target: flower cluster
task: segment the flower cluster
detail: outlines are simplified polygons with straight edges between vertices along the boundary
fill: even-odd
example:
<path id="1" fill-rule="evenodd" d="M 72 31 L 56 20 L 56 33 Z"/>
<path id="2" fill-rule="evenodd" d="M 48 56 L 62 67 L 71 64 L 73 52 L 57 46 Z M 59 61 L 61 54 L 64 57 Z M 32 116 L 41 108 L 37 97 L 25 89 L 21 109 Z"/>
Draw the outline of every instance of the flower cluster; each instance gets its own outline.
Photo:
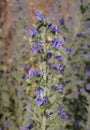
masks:
<path id="1" fill-rule="evenodd" d="M 67 41 L 71 42 L 69 41 L 71 40 L 67 37 L 62 35 L 62 31 L 60 35 L 60 32 L 62 28 L 62 26 L 65 30 L 65 25 L 64 27 L 65 22 L 63 18 L 59 19 L 59 25 L 52 25 L 54 24 L 45 19 L 44 15 L 37 10 L 36 9 L 35 13 L 38 20 L 35 27 L 30 29 L 29 32 L 31 36 L 31 47 L 32 55 L 35 54 L 33 57 L 38 56 L 37 60 L 39 60 L 38 66 L 38 70 L 40 70 L 41 71 L 37 71 L 31 68 L 26 76 L 28 78 L 36 76 L 37 77 L 37 81 L 39 81 L 37 86 L 41 86 L 36 88 L 33 93 L 35 94 L 34 98 L 35 104 L 34 103 L 35 110 L 37 109 L 41 115 L 38 115 L 38 111 L 37 113 L 38 117 L 41 116 L 43 120 L 40 120 L 41 126 L 39 129 L 44 128 L 44 130 L 45 130 L 45 121 L 46 117 L 50 118 L 51 121 L 54 121 L 54 117 L 57 120 L 53 111 L 55 111 L 57 114 L 62 120 L 64 119 L 69 121 L 71 122 L 75 121 L 71 125 L 72 130 L 73 130 L 74 126 L 77 128 L 77 127 L 81 127 L 79 115 L 76 109 L 80 102 L 81 100 L 82 104 L 84 99 L 86 102 L 86 98 L 81 95 L 85 95 L 85 91 L 84 87 L 79 88 L 77 87 L 73 89 L 78 90 L 78 94 L 77 97 L 70 97 L 74 94 L 71 94 L 73 90 L 71 90 L 72 85 L 78 86 L 77 83 L 80 82 L 80 77 L 78 77 L 79 69 L 80 71 L 80 66 L 78 62 L 74 61 L 74 56 L 76 53 L 76 49 L 74 52 L 74 45 L 73 43 L 69 43 L 69 47 Z M 90 77 L 90 69 L 88 66 L 86 69 L 86 77 Z M 80 38 L 84 38 L 82 34 L 77 34 L 75 38 L 79 39 Z M 70 113 L 66 110 L 64 106 L 65 104 L 67 108 L 71 110 L 70 115 L 67 113 Z M 86 91 L 90 90 L 89 87 L 90 86 L 88 83 Z M 47 40 L 47 35 L 50 36 L 50 40 Z M 77 115 L 77 118 L 73 116 L 76 116 L 73 112 L 74 110 Z M 81 48 L 87 49 L 87 45 Z M 33 77 L 33 82 L 36 81 L 36 77 L 35 80 Z M 59 107 L 57 112 L 56 112 L 57 108 L 58 107 Z M 78 100 L 74 99 L 78 97 Z M 60 126 L 63 126 L 62 122 Z M 55 82 L 54 86 L 53 82 Z M 67 89 L 63 88 L 67 87 Z M 50 127 L 49 125 L 46 126 Z M 80 53 L 80 51 L 77 52 Z M 78 58 L 79 57 L 75 58 L 78 59 Z M 82 64 L 82 63 L 83 62 L 79 63 Z M 40 76 L 37 76 L 38 75 L 39 74 Z M 68 126 L 70 125 L 65 125 Z M 75 83 L 74 82 L 75 79 Z"/>
<path id="2" fill-rule="evenodd" d="M 59 118 L 67 120 L 70 122 L 72 122 L 72 117 L 68 114 L 67 110 L 66 112 L 64 106 L 60 105 L 58 109 L 58 114 Z"/>
<path id="3" fill-rule="evenodd" d="M 48 96 L 47 95 L 43 96 L 44 92 L 43 88 L 41 87 L 37 88 L 39 89 L 34 90 L 34 92 L 37 96 L 35 100 L 35 103 L 39 106 L 41 106 L 43 104 L 48 104 Z"/>

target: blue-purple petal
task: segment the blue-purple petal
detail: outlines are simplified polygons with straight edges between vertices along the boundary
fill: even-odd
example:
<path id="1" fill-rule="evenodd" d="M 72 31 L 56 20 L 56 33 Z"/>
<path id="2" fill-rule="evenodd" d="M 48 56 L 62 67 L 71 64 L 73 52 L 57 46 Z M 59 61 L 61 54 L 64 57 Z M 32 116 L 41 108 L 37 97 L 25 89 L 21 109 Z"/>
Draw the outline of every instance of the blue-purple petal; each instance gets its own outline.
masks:
<path id="1" fill-rule="evenodd" d="M 41 106 L 43 102 L 43 100 L 41 96 L 37 96 L 35 100 L 35 103 L 39 106 Z"/>
<path id="2" fill-rule="evenodd" d="M 41 13 L 37 10 L 36 9 L 35 14 L 36 16 L 39 21 L 42 21 L 44 18 L 43 14 Z"/>

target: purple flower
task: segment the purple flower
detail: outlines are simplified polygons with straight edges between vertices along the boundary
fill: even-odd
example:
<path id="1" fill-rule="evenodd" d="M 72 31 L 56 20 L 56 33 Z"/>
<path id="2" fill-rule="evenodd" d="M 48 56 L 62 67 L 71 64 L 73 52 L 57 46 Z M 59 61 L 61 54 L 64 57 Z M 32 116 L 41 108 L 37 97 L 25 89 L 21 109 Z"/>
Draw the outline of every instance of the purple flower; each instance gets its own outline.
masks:
<path id="1" fill-rule="evenodd" d="M 51 52 L 47 52 L 46 57 L 47 58 L 51 58 L 52 57 L 52 53 Z"/>
<path id="2" fill-rule="evenodd" d="M 5 120 L 3 123 L 4 126 L 7 127 L 11 124 L 10 123 L 8 120 Z"/>
<path id="3" fill-rule="evenodd" d="M 28 127 L 27 125 L 28 130 L 31 130 L 33 128 L 33 124 L 30 123 Z"/>
<path id="4" fill-rule="evenodd" d="M 79 69 L 79 67 L 77 66 L 72 66 L 72 68 L 74 71 L 78 71 Z"/>
<path id="5" fill-rule="evenodd" d="M 68 116 L 67 118 L 69 122 L 72 122 L 72 117 Z"/>
<path id="6" fill-rule="evenodd" d="M 37 73 L 36 70 L 35 70 L 31 68 L 29 71 L 29 76 L 36 76 Z"/>
<path id="7" fill-rule="evenodd" d="M 50 113 L 46 113 L 46 117 L 48 118 L 49 117 L 53 114 L 55 113 L 51 112 Z"/>
<path id="8" fill-rule="evenodd" d="M 86 76 L 90 76 L 90 67 L 87 67 L 86 70 Z"/>
<path id="9" fill-rule="evenodd" d="M 48 63 L 49 67 L 53 69 L 53 70 L 57 70 L 57 66 L 56 65 L 52 63 Z"/>
<path id="10" fill-rule="evenodd" d="M 57 66 L 53 64 L 52 64 L 51 68 L 54 70 L 57 70 Z"/>
<path id="11" fill-rule="evenodd" d="M 21 130 L 28 130 L 27 126 L 23 126 L 22 125 Z"/>
<path id="12" fill-rule="evenodd" d="M 68 18 L 67 16 L 68 20 L 72 20 L 72 16 L 68 16 Z M 73 9 L 75 9 L 74 7 Z"/>
<path id="13" fill-rule="evenodd" d="M 38 33 L 38 31 L 36 29 L 32 28 L 30 28 L 29 31 L 30 35 L 33 36 L 37 35 Z"/>
<path id="14" fill-rule="evenodd" d="M 79 0 L 81 1 L 82 4 L 83 2 L 83 0 Z"/>
<path id="15" fill-rule="evenodd" d="M 87 29 L 86 33 L 89 34 L 90 34 L 90 29 Z"/>
<path id="16" fill-rule="evenodd" d="M 38 48 L 36 47 L 31 47 L 31 51 L 34 53 L 38 53 Z"/>
<path id="17" fill-rule="evenodd" d="M 59 117 L 64 119 L 68 119 L 68 116 L 66 112 L 65 111 L 64 106 L 59 106 L 58 111 L 58 115 Z"/>
<path id="18" fill-rule="evenodd" d="M 51 112 L 49 114 L 50 116 L 55 113 Z"/>
<path id="19" fill-rule="evenodd" d="M 62 64 L 58 64 L 57 66 L 57 70 L 62 70 L 63 69 L 63 65 Z"/>
<path id="20" fill-rule="evenodd" d="M 71 82 L 71 80 L 67 80 L 66 83 L 67 84 Z"/>
<path id="21" fill-rule="evenodd" d="M 86 81 L 85 80 L 81 80 L 81 83 L 84 84 L 85 84 Z"/>
<path id="22" fill-rule="evenodd" d="M 56 89 L 58 92 L 63 92 L 63 85 L 60 84 Z"/>
<path id="23" fill-rule="evenodd" d="M 81 93 L 85 93 L 85 89 L 83 88 L 81 88 L 80 91 Z"/>
<path id="24" fill-rule="evenodd" d="M 56 55 L 55 59 L 56 57 L 56 59 L 61 61 L 62 60 L 62 56 L 60 55 Z"/>
<path id="25" fill-rule="evenodd" d="M 1 130 L 2 130 L 1 126 L 0 129 Z"/>
<path id="26" fill-rule="evenodd" d="M 53 47 L 57 49 L 62 45 L 61 41 L 59 41 L 55 39 L 53 39 L 52 42 Z"/>
<path id="27" fill-rule="evenodd" d="M 44 18 L 44 16 L 37 10 L 36 9 L 35 14 L 36 16 L 39 21 L 42 21 Z"/>
<path id="28" fill-rule="evenodd" d="M 34 93 L 39 95 L 44 93 L 44 89 L 40 87 L 38 88 L 35 90 L 34 89 Z"/>
<path id="29" fill-rule="evenodd" d="M 80 33 L 75 36 L 79 38 L 83 37 L 83 34 Z"/>
<path id="30" fill-rule="evenodd" d="M 87 90 L 90 90 L 90 83 L 88 83 L 86 87 Z"/>
<path id="31" fill-rule="evenodd" d="M 87 23 L 86 26 L 88 28 L 90 28 L 90 23 Z"/>
<path id="32" fill-rule="evenodd" d="M 52 26 L 52 23 L 48 23 L 47 27 L 48 25 L 48 28 Z"/>
<path id="33" fill-rule="evenodd" d="M 30 69 L 28 74 L 26 74 L 26 78 L 30 78 L 32 75 L 32 77 L 37 75 L 37 71 L 31 68 L 32 69 Z"/>
<path id="34" fill-rule="evenodd" d="M 38 53 L 39 51 L 39 46 L 40 46 L 38 42 L 35 42 L 31 48 L 31 51 L 35 53 Z"/>
<path id="35" fill-rule="evenodd" d="M 43 102 L 44 104 L 48 104 L 48 96 L 46 95 L 45 94 Z"/>
<path id="36" fill-rule="evenodd" d="M 75 123 L 77 127 L 80 127 L 80 123 L 82 123 L 78 120 L 77 119 Z"/>
<path id="37" fill-rule="evenodd" d="M 64 112 L 64 106 L 62 106 L 60 105 L 58 109 L 58 111 L 61 112 L 59 113 Z"/>
<path id="38" fill-rule="evenodd" d="M 51 90 L 56 90 L 56 87 L 55 86 L 51 86 Z"/>
<path id="39" fill-rule="evenodd" d="M 90 58 L 90 54 L 86 54 L 86 57 L 89 58 Z"/>
<path id="40" fill-rule="evenodd" d="M 58 113 L 59 117 L 63 119 L 67 119 L 68 117 L 66 112 L 62 112 L 64 113 Z"/>
<path id="41" fill-rule="evenodd" d="M 64 41 L 68 41 L 68 38 L 64 36 L 63 37 Z"/>
<path id="42" fill-rule="evenodd" d="M 55 32 L 54 33 L 59 31 L 59 26 L 51 26 L 50 29 L 51 32 Z"/>
<path id="43" fill-rule="evenodd" d="M 64 19 L 62 18 L 60 19 L 59 20 L 60 24 L 64 24 Z"/>
<path id="44" fill-rule="evenodd" d="M 24 50 L 22 53 L 23 56 L 26 56 L 28 51 Z"/>
<path id="45" fill-rule="evenodd" d="M 30 106 L 28 105 L 24 108 L 28 111 L 30 111 Z"/>
<path id="46" fill-rule="evenodd" d="M 43 45 L 42 45 L 38 42 L 33 43 L 33 46 L 31 47 L 31 51 L 35 53 L 39 53 L 43 52 Z"/>
<path id="47" fill-rule="evenodd" d="M 78 97 L 79 93 L 80 92 L 74 92 L 74 97 Z"/>
<path id="48" fill-rule="evenodd" d="M 72 50 L 70 49 L 72 48 L 66 48 L 66 53 L 69 54 L 70 54 Z"/>
<path id="49" fill-rule="evenodd" d="M 86 49 L 84 50 L 88 49 L 88 46 L 87 45 L 83 45 L 82 48 L 82 49 Z"/>
<path id="50" fill-rule="evenodd" d="M 60 35 L 59 41 L 61 42 L 61 43 L 65 41 L 63 36 Z"/>
<path id="51" fill-rule="evenodd" d="M 64 73 L 63 72 L 65 68 L 66 67 L 61 64 L 57 64 L 59 65 L 54 65 L 53 64 L 52 69 L 59 71 L 60 73 Z"/>
<path id="52" fill-rule="evenodd" d="M 35 103 L 39 106 L 41 106 L 43 102 L 43 100 L 41 96 L 37 96 L 35 100 Z"/>

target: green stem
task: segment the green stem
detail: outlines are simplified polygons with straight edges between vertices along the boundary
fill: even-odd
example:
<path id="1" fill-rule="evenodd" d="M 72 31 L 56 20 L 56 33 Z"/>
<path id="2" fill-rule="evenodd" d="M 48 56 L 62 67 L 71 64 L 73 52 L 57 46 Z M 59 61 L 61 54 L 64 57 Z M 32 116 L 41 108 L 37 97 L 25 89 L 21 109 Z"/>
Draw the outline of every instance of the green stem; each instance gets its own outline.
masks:
<path id="1" fill-rule="evenodd" d="M 43 117 L 41 129 L 42 130 L 46 130 L 46 117 L 44 115 Z"/>

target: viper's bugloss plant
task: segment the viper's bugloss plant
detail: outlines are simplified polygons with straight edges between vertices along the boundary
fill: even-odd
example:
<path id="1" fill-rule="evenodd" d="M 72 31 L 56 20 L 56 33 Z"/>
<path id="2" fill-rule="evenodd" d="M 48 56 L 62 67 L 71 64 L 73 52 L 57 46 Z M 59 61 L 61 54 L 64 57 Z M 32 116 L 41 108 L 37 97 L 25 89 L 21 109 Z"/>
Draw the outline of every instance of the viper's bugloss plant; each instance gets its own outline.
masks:
<path id="1" fill-rule="evenodd" d="M 61 130 L 84 130 L 87 122 L 87 113 L 88 101 L 86 96 L 86 92 L 88 91 L 89 85 L 88 85 L 86 89 L 86 84 L 81 82 L 85 77 L 85 73 L 86 73 L 86 80 L 90 75 L 90 71 L 89 64 L 87 68 L 85 62 L 85 58 L 83 58 L 83 50 L 79 47 L 82 47 L 82 44 L 77 45 L 80 40 L 85 38 L 83 35 L 79 34 L 75 35 L 77 36 L 72 39 L 74 40 L 67 40 L 65 39 L 70 39 L 70 37 L 65 38 L 65 36 L 61 29 L 65 26 L 62 26 L 65 24 L 64 19 L 60 19 L 58 25 L 55 25 L 48 20 L 43 14 L 37 10 L 35 12 L 37 19 L 37 21 L 33 28 L 30 28 L 29 32 L 30 36 L 30 49 L 32 52 L 31 57 L 30 55 L 29 60 L 36 61 L 37 61 L 37 66 L 36 68 L 30 67 L 30 68 L 26 74 L 26 80 L 29 85 L 30 89 L 33 90 L 34 97 L 33 98 L 30 94 L 29 96 L 25 95 L 28 99 L 25 103 L 30 106 L 30 111 L 25 112 L 27 113 L 25 114 L 30 116 L 29 119 L 25 118 L 24 126 L 28 125 L 33 124 L 33 129 L 38 130 L 56 130 L 54 129 Z M 77 96 L 75 97 L 75 92 L 78 92 Z M 64 27 L 64 31 L 68 32 Z M 36 85 L 34 89 L 34 87 L 34 84 Z M 85 68 L 86 68 L 86 72 L 85 72 Z"/>

